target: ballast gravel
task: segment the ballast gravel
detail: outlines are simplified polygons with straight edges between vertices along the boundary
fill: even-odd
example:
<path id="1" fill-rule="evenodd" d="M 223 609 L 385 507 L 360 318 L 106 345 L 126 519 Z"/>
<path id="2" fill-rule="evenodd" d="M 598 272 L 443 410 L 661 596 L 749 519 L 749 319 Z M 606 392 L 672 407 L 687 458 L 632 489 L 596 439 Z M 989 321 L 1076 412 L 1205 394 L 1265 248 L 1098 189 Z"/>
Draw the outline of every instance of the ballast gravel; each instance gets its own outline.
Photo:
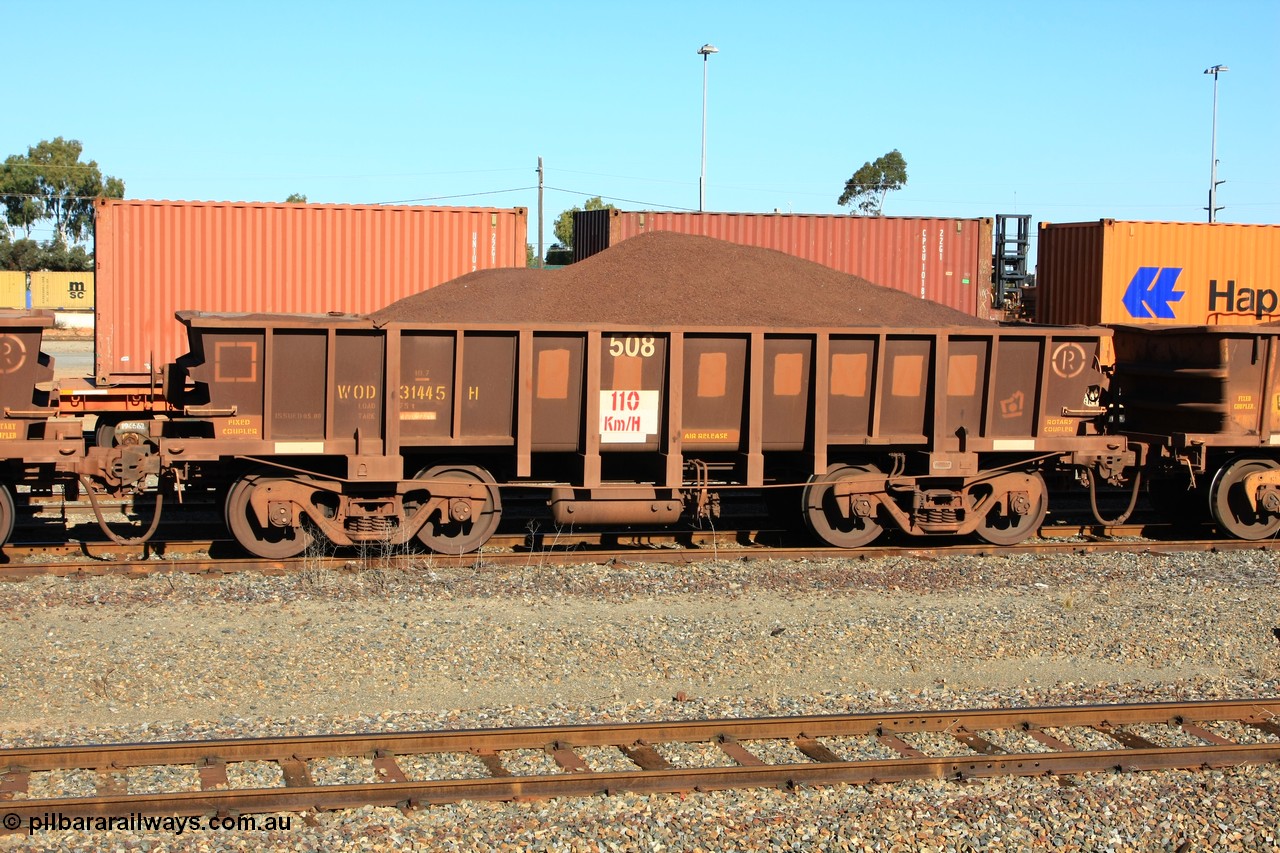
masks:
<path id="1" fill-rule="evenodd" d="M 490 567 L 480 558 L 422 560 L 411 570 L 353 560 L 349 571 L 88 579 L 44 578 L 0 585 L 0 748 L 56 744 L 926 709 L 1280 696 L 1280 601 L 1274 552 L 1240 551 L 1210 554 L 885 558 L 814 563 L 727 560 L 684 566 L 645 563 L 562 567 L 534 558 L 524 567 Z M 447 805 L 409 813 L 383 807 L 278 817 L 288 828 L 182 832 L 58 831 L 0 836 L 0 850 L 434 850 L 671 851 L 700 850 L 965 851 L 1280 850 L 1280 768 L 1272 766 L 1196 772 L 1106 773 L 1081 776 L 740 791 Z M 401 762 L 411 778 L 463 778 L 484 772 L 473 756 L 438 756 Z M 132 792 L 199 787 L 190 767 L 121 772 Z M 31 776 L 30 796 L 85 795 L 93 790 L 93 772 L 64 771 Z M 373 779 L 368 759 L 311 762 L 314 779 L 335 782 Z M 280 769 L 272 764 L 230 765 L 232 786 L 280 785 Z M 666 758 L 691 766 L 724 762 L 723 752 L 694 744 L 670 748 Z M 516 771 L 554 768 L 547 754 L 530 751 L 503 758 Z M 854 738 L 827 744 L 847 755 L 879 755 L 876 741 Z M 583 750 L 585 760 L 602 770 L 624 769 L 610 750 Z M 935 738 L 912 736 L 918 749 L 943 749 Z M 770 758 L 781 745 L 753 745 Z"/>

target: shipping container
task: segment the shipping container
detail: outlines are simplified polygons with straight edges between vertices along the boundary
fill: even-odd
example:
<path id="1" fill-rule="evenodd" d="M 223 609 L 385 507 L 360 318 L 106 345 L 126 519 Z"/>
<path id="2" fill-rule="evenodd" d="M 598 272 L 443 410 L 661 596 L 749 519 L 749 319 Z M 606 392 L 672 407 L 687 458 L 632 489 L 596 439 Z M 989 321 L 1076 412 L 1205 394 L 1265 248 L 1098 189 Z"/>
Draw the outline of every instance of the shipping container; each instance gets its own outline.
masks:
<path id="1" fill-rule="evenodd" d="M 94 286 L 95 276 L 94 272 L 32 272 L 31 277 L 31 307 L 35 309 L 54 309 L 64 311 L 82 311 L 91 312 L 94 308 Z"/>
<path id="2" fill-rule="evenodd" d="M 0 271 L 0 308 L 19 309 L 30 307 L 27 295 L 27 273 L 22 271 Z"/>
<path id="3" fill-rule="evenodd" d="M 785 252 L 853 275 L 945 305 L 982 319 L 1003 319 L 992 306 L 993 220 L 800 214 L 714 213 L 696 212 L 595 210 L 574 214 L 574 262 L 579 261 L 646 231 L 675 231 Z"/>
<path id="4" fill-rule="evenodd" d="M 1038 247 L 1036 320 L 1052 324 L 1147 323 L 1169 325 L 1255 324 L 1280 319 L 1280 225 L 1211 223 L 1133 222 L 1103 220 L 1077 223 L 1040 223 Z"/>
<path id="5" fill-rule="evenodd" d="M 177 310 L 236 312 L 365 313 L 475 270 L 526 265 L 527 211 L 523 208 L 465 208 L 98 199 L 96 203 L 96 285 L 95 374 L 100 384 L 152 374 L 186 350 L 183 328 L 173 317 Z"/>

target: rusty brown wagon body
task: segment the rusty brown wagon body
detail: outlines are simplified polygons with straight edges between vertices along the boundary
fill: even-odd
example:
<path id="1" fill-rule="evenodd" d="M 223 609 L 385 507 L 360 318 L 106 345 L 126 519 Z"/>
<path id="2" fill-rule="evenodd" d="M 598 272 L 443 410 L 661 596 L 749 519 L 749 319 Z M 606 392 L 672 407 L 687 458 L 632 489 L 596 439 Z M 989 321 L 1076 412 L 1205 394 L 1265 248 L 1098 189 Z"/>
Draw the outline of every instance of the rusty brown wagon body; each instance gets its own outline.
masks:
<path id="1" fill-rule="evenodd" d="M 1188 326 L 1118 325 L 1113 327 L 1117 362 L 1114 385 L 1125 405 L 1125 432 L 1135 443 L 1149 445 L 1157 486 L 1152 489 L 1166 512 L 1198 518 L 1209 517 L 1233 536 L 1246 539 L 1270 538 L 1280 533 L 1280 324 L 1253 326 Z"/>
<path id="2" fill-rule="evenodd" d="M 918 535 L 976 533 L 996 543 L 1017 541 L 1036 531 L 1047 510 L 1046 472 L 1082 468 L 1111 480 L 1132 460 L 1123 442 L 1102 434 L 1102 388 L 1110 334 L 1101 328 L 945 327 L 924 329 L 672 327 L 372 323 L 366 319 L 184 314 L 192 349 L 182 362 L 193 388 L 161 449 L 166 463 L 221 461 L 242 466 L 227 505 L 232 530 L 249 549 L 277 556 L 305 546 L 304 516 L 335 543 L 419 538 L 437 550 L 459 552 L 482 546 L 500 518 L 503 497 L 521 489 L 543 489 L 555 524 L 653 525 L 715 515 L 738 491 L 790 494 L 792 507 L 825 542 L 851 547 L 871 541 L 887 525 Z"/>
<path id="3" fill-rule="evenodd" d="M 0 310 L 0 461 L 0 546 L 7 540 L 13 529 L 16 514 L 13 487 L 28 482 L 49 483 L 59 470 L 67 470 L 80 463 L 85 454 L 82 420 L 70 418 L 59 419 L 56 401 L 52 403 L 48 388 L 53 378 L 52 359 L 41 351 L 44 331 L 54 325 L 53 311 L 30 311 Z"/>

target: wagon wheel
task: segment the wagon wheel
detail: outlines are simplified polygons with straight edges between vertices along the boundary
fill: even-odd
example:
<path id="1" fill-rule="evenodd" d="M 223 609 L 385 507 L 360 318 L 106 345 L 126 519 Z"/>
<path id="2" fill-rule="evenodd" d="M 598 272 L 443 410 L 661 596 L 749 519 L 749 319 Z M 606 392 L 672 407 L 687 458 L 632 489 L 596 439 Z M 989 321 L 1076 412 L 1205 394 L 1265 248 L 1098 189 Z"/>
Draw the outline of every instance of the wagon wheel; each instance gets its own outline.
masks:
<path id="1" fill-rule="evenodd" d="M 115 445 L 115 437 L 116 423 L 106 419 L 105 417 L 100 417 L 97 423 L 95 431 L 95 444 L 100 447 L 111 447 Z"/>
<path id="2" fill-rule="evenodd" d="M 1258 540 L 1271 537 L 1280 532 L 1280 517 L 1251 506 L 1244 489 L 1244 480 L 1250 474 L 1280 467 L 1272 459 L 1236 459 L 1215 474 L 1210 490 L 1210 511 L 1219 526 L 1234 537 L 1246 540 Z"/>
<path id="3" fill-rule="evenodd" d="M 465 465 L 439 465 L 419 472 L 414 479 L 427 481 L 436 480 L 484 484 L 487 492 L 485 499 L 479 502 L 461 499 L 451 500 L 443 511 L 435 513 L 417 533 L 418 539 L 433 552 L 451 555 L 459 555 L 477 550 L 487 542 L 498 526 L 502 512 L 497 483 L 483 468 Z"/>
<path id="4" fill-rule="evenodd" d="M 313 542 L 313 535 L 303 527 L 281 527 L 272 525 L 262 526 L 250 504 L 250 499 L 255 490 L 268 487 L 277 480 L 260 473 L 244 475 L 233 484 L 228 493 L 225 505 L 226 523 L 231 533 L 240 545 L 254 555 L 268 559 L 288 559 L 304 552 Z"/>
<path id="5" fill-rule="evenodd" d="M 875 540 L 884 530 L 876 517 L 877 504 L 873 501 L 873 512 L 869 515 L 861 515 L 851 511 L 848 517 L 843 514 L 831 487 L 843 479 L 880 473 L 874 466 L 849 466 L 836 464 L 830 467 L 824 475 L 812 477 L 804 490 L 802 506 L 807 527 L 820 539 L 830 545 L 843 548 L 854 548 L 866 545 Z"/>
<path id="6" fill-rule="evenodd" d="M 997 545 L 1014 545 L 1034 535 L 1042 525 L 1047 515 L 1048 501 L 1046 484 L 1038 471 L 1028 474 L 1007 474 L 997 477 L 989 483 L 993 492 L 975 506 L 975 511 L 987 513 L 976 530 L 977 535 L 986 542 Z M 1026 492 L 1026 497 L 1017 497 L 1010 501 L 1009 492 Z"/>
<path id="7" fill-rule="evenodd" d="M 4 545 L 9 539 L 13 532 L 15 521 L 15 507 L 12 495 L 7 485 L 0 484 L 0 546 Z"/>

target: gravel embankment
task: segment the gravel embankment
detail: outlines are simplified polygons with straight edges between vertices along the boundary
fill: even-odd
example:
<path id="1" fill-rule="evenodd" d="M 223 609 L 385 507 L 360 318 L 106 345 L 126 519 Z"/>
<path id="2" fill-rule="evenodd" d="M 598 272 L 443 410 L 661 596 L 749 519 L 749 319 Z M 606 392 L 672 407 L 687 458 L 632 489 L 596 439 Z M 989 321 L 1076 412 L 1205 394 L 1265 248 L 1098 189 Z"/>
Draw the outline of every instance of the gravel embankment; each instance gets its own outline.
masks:
<path id="1" fill-rule="evenodd" d="M 1280 695 L 1280 615 L 1275 556 L 1261 552 L 1219 554 L 853 560 L 818 564 L 722 562 L 686 567 L 655 565 L 481 567 L 472 560 L 437 560 L 412 573 L 369 565 L 350 572 L 212 578 L 166 575 L 137 579 L 44 579 L 0 585 L 0 746 L 579 722 Z M 0 835 L 0 850 L 393 850 L 1166 850 L 1280 850 L 1279 767 L 1216 772 L 1081 776 L 1070 780 L 1034 779 L 844 787 L 787 793 L 770 790 L 505 804 L 465 803 L 413 814 L 370 808 L 292 820 L 290 830 L 169 834 L 52 832 L 33 837 Z M 82 790 L 90 780 L 52 774 L 31 784 L 46 792 Z M 334 780 L 368 770 L 355 761 L 350 767 L 315 768 Z M 243 778 L 270 777 L 272 768 L 245 768 Z M 159 783 L 134 773 L 131 790 Z"/>

